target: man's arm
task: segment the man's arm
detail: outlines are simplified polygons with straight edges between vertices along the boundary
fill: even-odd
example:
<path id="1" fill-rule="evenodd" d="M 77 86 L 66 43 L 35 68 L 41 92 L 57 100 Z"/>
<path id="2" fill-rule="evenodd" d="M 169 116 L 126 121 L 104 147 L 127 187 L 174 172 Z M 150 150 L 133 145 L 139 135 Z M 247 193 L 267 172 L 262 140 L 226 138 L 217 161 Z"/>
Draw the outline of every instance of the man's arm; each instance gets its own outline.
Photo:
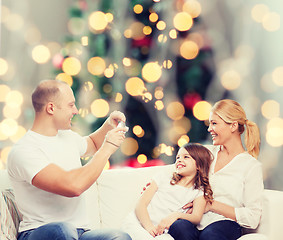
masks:
<path id="1" fill-rule="evenodd" d="M 84 153 L 84 157 L 88 156 L 92 156 L 101 146 L 107 133 L 114 128 L 116 128 L 119 122 L 120 121 L 121 121 L 125 122 L 126 120 L 125 115 L 122 113 L 118 111 L 113 111 L 101 127 L 94 132 L 87 136 L 86 135 L 87 145 L 87 149 L 85 155 Z M 128 129 L 126 128 L 122 128 L 121 130 L 126 132 Z"/>
<path id="2" fill-rule="evenodd" d="M 101 173 L 106 163 L 109 158 L 118 148 L 125 139 L 125 131 L 120 131 L 124 128 L 115 128 L 107 132 L 102 144 L 90 161 L 82 167 L 68 171 L 66 171 L 55 164 L 50 164 L 35 175 L 36 176 L 32 179 L 32 183 L 34 186 L 46 191 L 61 195 L 68 197 L 74 197 L 78 196 L 90 187 L 97 179 Z"/>

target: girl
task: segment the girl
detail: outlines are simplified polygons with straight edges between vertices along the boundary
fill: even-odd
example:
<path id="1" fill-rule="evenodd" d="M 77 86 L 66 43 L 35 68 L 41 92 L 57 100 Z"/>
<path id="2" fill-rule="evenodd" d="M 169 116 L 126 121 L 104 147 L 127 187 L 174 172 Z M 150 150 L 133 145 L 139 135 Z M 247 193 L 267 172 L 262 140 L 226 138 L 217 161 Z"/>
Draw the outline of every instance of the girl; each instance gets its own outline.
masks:
<path id="1" fill-rule="evenodd" d="M 177 240 L 235 240 L 241 237 L 242 233 L 242 227 L 254 229 L 258 226 L 260 220 L 262 209 L 262 205 L 261 201 L 263 190 L 263 181 L 261 163 L 256 159 L 259 153 L 260 137 L 259 129 L 255 123 L 247 119 L 244 111 L 240 104 L 227 98 L 216 103 L 212 108 L 209 120 L 209 125 L 208 132 L 211 134 L 213 145 L 209 147 L 214 155 L 214 159 L 211 166 L 209 178 L 214 195 L 214 200 L 206 206 L 206 212 L 203 217 L 202 221 L 203 227 L 198 232 L 191 222 L 184 220 L 177 220 L 171 227 L 169 233 Z M 245 143 L 246 149 L 244 147 L 241 136 L 246 129 Z"/>
<path id="2" fill-rule="evenodd" d="M 151 183 L 141 196 L 136 206 L 135 212 L 130 213 L 121 228 L 128 233 L 135 240 L 166 239 L 173 239 L 167 232 L 173 222 L 179 219 L 187 219 L 195 225 L 199 224 L 203 214 L 207 202 L 212 203 L 212 191 L 210 187 L 208 177 L 209 169 L 212 159 L 212 154 L 208 149 L 198 144 L 187 144 L 179 149 L 176 158 L 175 166 L 176 170 L 173 174 L 163 173 L 154 176 Z M 193 202 L 193 212 L 187 215 L 182 208 L 187 202 Z"/>

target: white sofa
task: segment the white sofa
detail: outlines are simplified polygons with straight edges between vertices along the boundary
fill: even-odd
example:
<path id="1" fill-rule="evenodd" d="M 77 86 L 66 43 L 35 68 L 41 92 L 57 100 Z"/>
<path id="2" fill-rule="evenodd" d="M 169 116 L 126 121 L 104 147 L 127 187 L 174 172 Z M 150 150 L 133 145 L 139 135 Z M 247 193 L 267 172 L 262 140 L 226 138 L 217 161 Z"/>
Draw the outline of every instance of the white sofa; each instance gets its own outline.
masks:
<path id="1" fill-rule="evenodd" d="M 85 192 L 87 199 L 87 204 L 89 211 L 89 215 L 93 228 L 119 228 L 124 217 L 134 208 L 135 204 L 141 193 L 143 188 L 149 181 L 152 175 L 159 171 L 172 171 L 172 165 L 167 165 L 165 166 L 159 166 L 143 168 L 124 168 L 108 170 L 104 171 L 96 182 L 90 189 Z M 265 190 L 264 195 L 264 207 L 263 214 L 260 225 L 258 229 L 241 237 L 240 240 L 279 240 L 283 239 L 283 226 L 281 220 L 283 213 L 283 191 Z M 7 188 L 11 188 L 6 170 L 0 170 L 0 187 L 1 191 Z"/>

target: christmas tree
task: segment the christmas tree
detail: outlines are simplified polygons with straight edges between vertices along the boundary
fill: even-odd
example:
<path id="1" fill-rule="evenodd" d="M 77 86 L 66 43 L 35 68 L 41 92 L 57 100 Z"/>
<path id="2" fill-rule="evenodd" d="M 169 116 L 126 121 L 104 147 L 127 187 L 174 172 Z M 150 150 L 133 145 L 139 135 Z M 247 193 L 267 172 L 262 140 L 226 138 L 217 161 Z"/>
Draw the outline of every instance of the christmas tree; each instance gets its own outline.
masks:
<path id="1" fill-rule="evenodd" d="M 70 34 L 65 37 L 64 45 L 60 52 L 53 58 L 54 72 L 55 78 L 68 82 L 72 87 L 78 101 L 79 114 L 76 118 L 75 125 L 86 126 L 87 130 L 93 131 L 98 128 L 110 112 L 117 109 L 125 113 L 129 130 L 127 137 L 121 148 L 111 159 L 111 165 L 122 164 L 133 166 L 146 166 L 174 162 L 173 153 L 178 145 L 180 146 L 187 142 L 203 142 L 207 136 L 207 127 L 205 123 L 208 117 L 210 104 L 205 101 L 207 87 L 212 79 L 212 74 L 214 68 L 212 58 L 213 53 L 206 35 L 206 30 L 201 18 L 201 5 L 197 0 L 179 1 L 162 0 L 120 1 L 109 0 L 99 1 L 91 1 L 81 0 L 74 2 L 69 10 L 70 16 L 68 27 Z"/>

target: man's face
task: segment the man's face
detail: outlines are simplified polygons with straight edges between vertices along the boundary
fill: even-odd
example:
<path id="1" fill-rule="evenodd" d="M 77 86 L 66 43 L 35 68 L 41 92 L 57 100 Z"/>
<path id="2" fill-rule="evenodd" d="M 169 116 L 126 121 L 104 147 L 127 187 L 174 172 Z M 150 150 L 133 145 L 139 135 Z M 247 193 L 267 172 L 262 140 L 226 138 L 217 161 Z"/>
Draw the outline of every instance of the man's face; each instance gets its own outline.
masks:
<path id="1" fill-rule="evenodd" d="M 54 114 L 54 118 L 55 124 L 58 130 L 69 129 L 71 128 L 71 121 L 74 115 L 78 114 L 78 110 L 75 104 L 75 98 L 72 90 L 69 86 L 64 84 L 65 85 L 60 86 L 60 95 L 59 97 L 54 104 L 55 104 L 55 108 L 56 110 Z"/>

